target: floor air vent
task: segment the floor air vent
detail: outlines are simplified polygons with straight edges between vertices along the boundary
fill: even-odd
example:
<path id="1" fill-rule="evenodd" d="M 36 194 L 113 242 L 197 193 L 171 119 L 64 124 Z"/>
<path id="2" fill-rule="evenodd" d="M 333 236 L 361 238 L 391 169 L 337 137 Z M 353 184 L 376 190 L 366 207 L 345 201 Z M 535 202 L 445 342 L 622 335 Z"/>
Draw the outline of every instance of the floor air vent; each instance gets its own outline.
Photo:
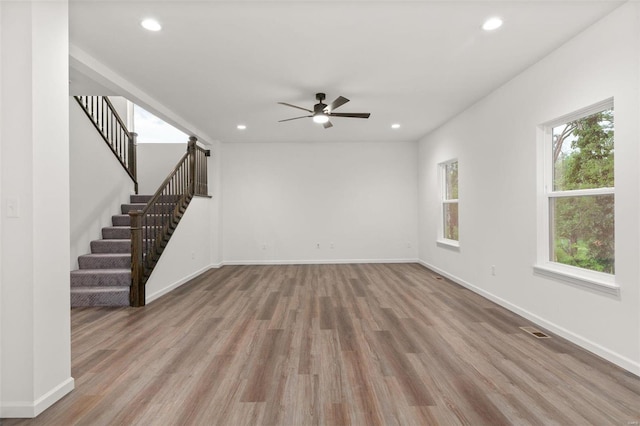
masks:
<path id="1" fill-rule="evenodd" d="M 528 326 L 526 327 L 520 327 L 522 330 L 532 335 L 537 338 L 549 338 L 551 337 L 547 335 L 541 331 L 533 327 Z"/>

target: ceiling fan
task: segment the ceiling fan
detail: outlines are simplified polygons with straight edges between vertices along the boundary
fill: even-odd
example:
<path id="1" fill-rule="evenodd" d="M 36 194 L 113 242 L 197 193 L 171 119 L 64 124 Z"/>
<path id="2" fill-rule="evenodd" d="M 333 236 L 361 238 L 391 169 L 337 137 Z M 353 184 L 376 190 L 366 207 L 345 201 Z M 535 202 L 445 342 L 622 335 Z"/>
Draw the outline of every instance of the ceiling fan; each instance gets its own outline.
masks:
<path id="1" fill-rule="evenodd" d="M 362 118 L 369 118 L 370 113 L 335 113 L 334 110 L 350 101 L 346 97 L 340 96 L 337 98 L 329 105 L 323 103 L 326 97 L 325 93 L 317 93 L 316 96 L 318 103 L 314 105 L 313 110 L 312 110 L 283 102 L 277 102 L 279 104 L 303 110 L 312 114 L 278 121 L 282 122 L 305 118 L 312 118 L 314 122 L 322 124 L 325 129 L 333 126 L 331 122 L 329 121 L 331 117 Z"/>

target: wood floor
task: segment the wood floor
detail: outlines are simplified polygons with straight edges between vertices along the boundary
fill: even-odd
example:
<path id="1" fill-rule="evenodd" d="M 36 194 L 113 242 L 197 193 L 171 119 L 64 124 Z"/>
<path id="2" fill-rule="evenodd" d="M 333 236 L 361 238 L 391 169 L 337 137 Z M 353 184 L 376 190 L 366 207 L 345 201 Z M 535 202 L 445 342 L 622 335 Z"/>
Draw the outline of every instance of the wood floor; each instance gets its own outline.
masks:
<path id="1" fill-rule="evenodd" d="M 210 271 L 144 308 L 81 308 L 72 311 L 72 371 L 77 389 L 34 420 L 5 420 L 5 425 L 130 425 L 405 425 L 458 424 L 481 425 L 526 424 L 593 425 L 628 425 L 640 422 L 640 379 L 557 337 L 538 339 L 518 328 L 531 323 L 416 264 L 229 266 Z"/>

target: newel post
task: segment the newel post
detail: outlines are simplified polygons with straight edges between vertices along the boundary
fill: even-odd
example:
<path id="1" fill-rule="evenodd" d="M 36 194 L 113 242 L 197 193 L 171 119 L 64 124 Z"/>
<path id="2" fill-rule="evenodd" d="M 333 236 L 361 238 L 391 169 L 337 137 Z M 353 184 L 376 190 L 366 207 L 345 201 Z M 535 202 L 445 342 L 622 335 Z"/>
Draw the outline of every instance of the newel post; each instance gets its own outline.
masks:
<path id="1" fill-rule="evenodd" d="M 188 190 L 191 196 L 195 194 L 196 165 L 196 143 L 197 139 L 194 135 L 189 138 L 188 146 L 189 168 L 189 175 Z"/>
<path id="2" fill-rule="evenodd" d="M 143 262 L 143 238 L 141 218 L 142 212 L 138 210 L 129 212 L 131 224 L 131 278 L 132 280 L 130 292 L 130 304 L 134 307 L 145 306 L 145 288 L 143 282 L 144 267 Z"/>
<path id="3" fill-rule="evenodd" d="M 137 138 L 138 134 L 134 132 L 130 132 L 130 138 L 128 148 L 128 166 L 131 173 L 134 178 L 135 186 L 135 193 L 138 194 L 137 169 Z"/>

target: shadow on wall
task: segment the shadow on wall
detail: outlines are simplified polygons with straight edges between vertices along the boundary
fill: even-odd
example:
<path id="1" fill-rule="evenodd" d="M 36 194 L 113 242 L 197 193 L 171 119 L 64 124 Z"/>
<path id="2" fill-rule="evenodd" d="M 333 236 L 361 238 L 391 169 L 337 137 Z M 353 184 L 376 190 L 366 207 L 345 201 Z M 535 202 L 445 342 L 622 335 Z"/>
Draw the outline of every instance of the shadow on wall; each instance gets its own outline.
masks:
<path id="1" fill-rule="evenodd" d="M 95 239 L 99 238 L 100 230 L 105 226 L 111 226 L 111 215 L 120 214 L 120 203 L 127 203 L 127 198 L 122 198 L 122 190 L 119 188 L 114 188 L 110 193 L 103 197 L 104 203 L 93 204 L 91 209 L 85 212 L 84 218 L 77 222 L 71 232 L 71 241 L 76 241 L 81 235 L 89 232 L 96 235 Z M 100 220 L 95 219 L 108 215 L 108 220 L 104 223 Z"/>

